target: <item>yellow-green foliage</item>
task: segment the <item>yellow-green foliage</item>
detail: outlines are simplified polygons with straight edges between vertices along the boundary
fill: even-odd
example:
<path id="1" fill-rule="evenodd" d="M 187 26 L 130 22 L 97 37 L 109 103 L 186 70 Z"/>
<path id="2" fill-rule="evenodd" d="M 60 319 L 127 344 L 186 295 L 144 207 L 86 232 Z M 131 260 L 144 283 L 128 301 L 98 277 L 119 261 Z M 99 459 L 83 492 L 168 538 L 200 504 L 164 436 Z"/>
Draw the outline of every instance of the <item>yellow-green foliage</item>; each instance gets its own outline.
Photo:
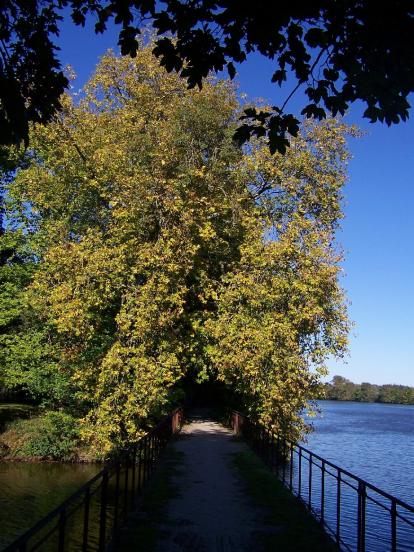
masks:
<path id="1" fill-rule="evenodd" d="M 214 339 L 210 352 L 219 379 L 226 381 L 244 397 L 251 412 L 265 424 L 296 438 L 308 429 L 300 416 L 308 401 L 314 394 L 321 375 L 325 373 L 324 361 L 329 354 L 342 355 L 346 349 L 348 322 L 342 292 L 337 283 L 340 255 L 333 243 L 334 232 L 340 215 L 341 188 L 345 178 L 344 167 L 348 157 L 344 137 L 345 127 L 332 121 L 317 125 L 308 122 L 285 156 L 270 157 L 261 143 L 243 160 L 248 186 L 255 200 L 255 207 L 245 214 L 246 233 L 240 250 L 241 258 L 237 266 L 223 277 L 218 303 L 218 314 L 206 323 Z"/>
<path id="2" fill-rule="evenodd" d="M 141 49 L 135 60 L 105 55 L 79 101 L 64 97 L 64 112 L 50 126 L 34 128 L 24 166 L 19 170 L 10 191 L 16 213 L 35 230 L 39 266 L 26 298 L 40 319 L 55 331 L 54 343 L 60 352 L 59 370 L 69 378 L 77 390 L 82 437 L 104 455 L 114 446 L 138 438 L 147 422 L 167 408 L 183 377 L 215 377 L 234 387 L 252 410 L 263 420 L 294 432 L 301 429 L 298 416 L 318 381 L 318 372 L 327 354 L 342 354 L 346 343 L 347 321 L 337 280 L 339 255 L 333 244 L 333 235 L 340 213 L 340 196 L 346 158 L 344 125 L 334 120 L 318 125 L 308 123 L 285 157 L 271 156 L 260 140 L 244 151 L 231 142 L 239 109 L 234 89 L 226 82 L 208 82 L 201 92 L 187 90 L 177 75 L 166 73 L 152 57 L 150 47 Z"/>

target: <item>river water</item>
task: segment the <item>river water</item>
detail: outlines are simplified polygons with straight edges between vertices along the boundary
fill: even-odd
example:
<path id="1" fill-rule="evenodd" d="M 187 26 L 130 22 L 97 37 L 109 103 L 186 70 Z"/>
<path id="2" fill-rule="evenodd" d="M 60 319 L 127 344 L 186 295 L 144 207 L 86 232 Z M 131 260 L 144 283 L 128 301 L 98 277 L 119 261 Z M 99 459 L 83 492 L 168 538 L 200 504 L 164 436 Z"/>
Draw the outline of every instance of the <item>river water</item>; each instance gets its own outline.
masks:
<path id="1" fill-rule="evenodd" d="M 0 551 L 61 503 L 84 483 L 95 475 L 102 467 L 98 465 L 90 464 L 31 463 L 15 462 L 0 462 Z"/>
<path id="2" fill-rule="evenodd" d="M 309 437 L 306 447 L 322 457 L 364 479 L 387 492 L 400 498 L 410 504 L 414 504 L 414 406 L 389 405 L 326 401 L 320 401 L 322 415 L 313 421 L 315 431 Z M 0 462 L 0 550 L 60 503 L 98 471 L 101 467 L 96 465 L 13 463 Z M 390 514 L 382 508 L 368 504 L 366 524 L 366 552 L 386 552 L 391 549 L 390 540 Z M 343 484 L 341 499 L 341 537 L 344 549 L 356 550 L 356 528 L 357 492 Z M 336 522 L 336 484 L 332 477 L 327 476 L 325 483 L 325 499 L 324 510 L 325 518 L 334 531 Z M 414 552 L 414 532 L 399 520 L 397 529 L 398 552 Z M 312 478 L 312 506 L 317 512 L 320 507 L 320 480 L 318 476 L 318 469 L 314 466 Z M 302 496 L 308 496 L 308 475 L 306 461 L 302 462 Z M 297 488 L 298 463 L 296 459 L 293 486 Z"/>

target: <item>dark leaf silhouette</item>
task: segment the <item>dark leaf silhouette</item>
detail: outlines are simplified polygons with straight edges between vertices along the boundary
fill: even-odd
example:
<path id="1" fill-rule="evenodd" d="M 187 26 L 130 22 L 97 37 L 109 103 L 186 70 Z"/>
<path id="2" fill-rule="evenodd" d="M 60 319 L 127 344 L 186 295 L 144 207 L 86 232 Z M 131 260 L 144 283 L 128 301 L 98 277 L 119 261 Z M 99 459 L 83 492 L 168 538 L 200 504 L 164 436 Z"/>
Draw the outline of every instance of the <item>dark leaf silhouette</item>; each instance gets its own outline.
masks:
<path id="1" fill-rule="evenodd" d="M 204 79 L 211 73 L 226 69 L 230 78 L 234 78 L 237 70 L 236 64 L 245 61 L 250 53 L 257 52 L 273 61 L 275 66 L 271 81 L 281 86 L 289 76 L 297 80 L 297 86 L 286 94 L 286 101 L 265 117 L 252 116 L 252 124 L 244 122 L 236 135 L 242 142 L 259 133 L 259 126 L 263 127 L 272 151 L 282 151 L 286 146 L 286 120 L 278 115 L 286 114 L 289 100 L 302 85 L 309 102 L 301 111 L 306 116 L 322 119 L 330 112 L 343 114 L 352 103 L 359 100 L 366 104 L 365 116 L 372 122 L 380 121 L 390 125 L 408 119 L 408 95 L 414 91 L 414 7 L 410 0 L 397 0 L 391 3 L 381 3 L 364 0 L 357 2 L 327 2 L 320 0 L 305 3 L 296 1 L 275 3 L 258 0 L 254 2 L 238 2 L 231 0 L 167 1 L 163 3 L 150 0 L 107 1 L 103 0 L 62 0 L 57 4 L 70 10 L 75 25 L 84 25 L 87 17 L 96 18 L 95 31 L 99 33 L 106 31 L 108 20 L 120 25 L 119 44 L 123 55 L 135 56 L 139 45 L 137 36 L 143 23 L 150 20 L 159 39 L 153 52 L 167 71 L 176 71 L 187 81 L 189 88 L 202 87 Z M 62 73 L 51 37 L 58 34 L 60 18 L 55 2 L 51 0 L 5 0 L 0 11 L 0 144 L 27 141 L 29 121 L 47 122 L 59 108 L 59 97 L 68 83 Z"/>

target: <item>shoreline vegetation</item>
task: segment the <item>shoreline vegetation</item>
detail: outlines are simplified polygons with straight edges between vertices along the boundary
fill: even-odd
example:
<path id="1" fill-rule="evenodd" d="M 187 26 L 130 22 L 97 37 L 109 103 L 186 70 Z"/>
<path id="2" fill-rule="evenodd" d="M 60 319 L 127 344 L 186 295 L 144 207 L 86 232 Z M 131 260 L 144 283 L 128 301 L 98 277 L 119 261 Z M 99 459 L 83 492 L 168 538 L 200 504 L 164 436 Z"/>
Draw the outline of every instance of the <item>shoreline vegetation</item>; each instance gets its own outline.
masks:
<path id="1" fill-rule="evenodd" d="M 96 463 L 101 460 L 79 440 L 79 431 L 63 411 L 51 412 L 39 405 L 34 404 L 22 395 L 2 394 L 0 398 L 0 462 L 53 463 Z M 365 382 L 357 384 L 341 376 L 336 375 L 330 382 L 323 384 L 322 390 L 315 398 L 316 400 L 405 405 L 414 405 L 414 387 L 392 384 L 378 385 Z"/>
<path id="2" fill-rule="evenodd" d="M 99 463 L 100 459 L 96 458 L 87 448 L 80 443 L 77 429 L 74 425 L 70 426 L 63 412 L 49 412 L 43 408 L 32 404 L 13 402 L 0 403 L 0 462 L 57 463 Z"/>
<path id="3" fill-rule="evenodd" d="M 316 398 L 327 400 L 342 401 L 349 401 L 370 403 L 414 405 L 414 387 L 395 384 L 390 384 L 378 385 L 365 382 L 357 384 L 341 376 L 335 375 L 332 381 L 323 385 L 323 393 Z"/>
<path id="4" fill-rule="evenodd" d="M 0 462 L 53 463 L 67 463 L 78 464 L 101 463 L 102 460 L 98 458 L 80 442 L 76 428 L 71 432 L 62 432 L 62 423 L 66 426 L 65 422 L 62 418 L 63 413 L 56 412 L 51 413 L 36 405 L 9 400 L 11 402 L 0 402 Z M 393 384 L 379 385 L 367 383 L 356 384 L 341 376 L 334 376 L 331 382 L 324 384 L 322 392 L 317 396 L 315 400 L 406 405 L 414 405 L 414 387 Z"/>

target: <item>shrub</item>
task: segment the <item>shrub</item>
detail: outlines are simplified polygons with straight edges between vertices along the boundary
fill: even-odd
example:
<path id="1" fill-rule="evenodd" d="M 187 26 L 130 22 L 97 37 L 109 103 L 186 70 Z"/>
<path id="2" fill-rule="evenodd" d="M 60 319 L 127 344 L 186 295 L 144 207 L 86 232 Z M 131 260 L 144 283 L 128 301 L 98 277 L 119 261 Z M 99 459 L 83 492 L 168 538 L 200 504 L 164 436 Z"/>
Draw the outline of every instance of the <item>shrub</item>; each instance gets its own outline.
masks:
<path id="1" fill-rule="evenodd" d="M 47 412 L 40 416 L 26 420 L 20 420 L 11 424 L 9 428 L 2 437 L 3 445 L 8 446 L 9 454 L 13 456 L 50 458 L 56 460 L 66 460 L 72 457 L 78 444 L 78 432 L 76 420 L 71 415 L 61 412 Z"/>

